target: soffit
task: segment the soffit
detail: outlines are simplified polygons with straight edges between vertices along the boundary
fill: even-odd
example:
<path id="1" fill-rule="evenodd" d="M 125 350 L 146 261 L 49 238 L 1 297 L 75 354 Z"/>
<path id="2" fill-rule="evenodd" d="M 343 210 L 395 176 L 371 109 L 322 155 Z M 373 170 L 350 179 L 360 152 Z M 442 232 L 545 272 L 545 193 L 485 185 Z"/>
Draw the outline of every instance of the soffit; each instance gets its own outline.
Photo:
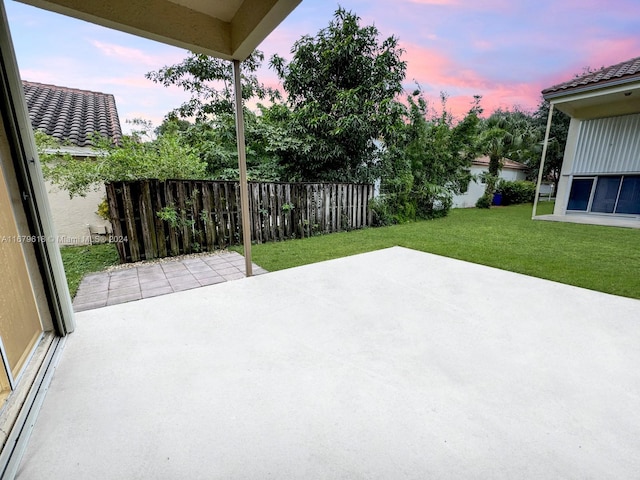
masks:
<path id="1" fill-rule="evenodd" d="M 243 0 L 168 0 L 174 3 L 219 19 L 225 22 L 230 22 L 233 18 L 242 4 Z"/>
<path id="2" fill-rule="evenodd" d="M 550 100 L 557 109 L 569 115 L 574 118 L 583 119 L 599 118 L 631 114 L 640 112 L 640 81 L 636 82 L 609 88 L 601 88 L 595 91 L 582 92 L 564 96 Z"/>
<path id="3" fill-rule="evenodd" d="M 24 3 L 111 28 L 197 52 L 229 60 L 233 59 L 244 60 L 277 26 L 302 0 L 111 0 L 107 2 L 80 0 L 18 0 Z"/>
<path id="4" fill-rule="evenodd" d="M 574 118 L 586 119 L 625 115 L 640 112 L 640 56 L 620 63 L 578 76 L 568 81 L 543 90 L 542 92 L 544 99 L 554 104 L 556 108 Z"/>

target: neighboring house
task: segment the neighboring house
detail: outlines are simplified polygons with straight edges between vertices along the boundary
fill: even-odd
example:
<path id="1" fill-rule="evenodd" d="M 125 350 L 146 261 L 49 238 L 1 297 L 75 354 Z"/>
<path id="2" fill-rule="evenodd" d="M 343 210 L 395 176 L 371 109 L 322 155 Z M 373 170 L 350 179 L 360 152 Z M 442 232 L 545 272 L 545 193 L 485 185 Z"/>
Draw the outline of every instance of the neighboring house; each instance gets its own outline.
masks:
<path id="1" fill-rule="evenodd" d="M 40 130 L 62 142 L 61 151 L 69 154 L 79 161 L 90 161 L 98 155 L 92 140 L 96 133 L 117 143 L 121 140 L 122 133 L 114 97 L 110 94 L 24 81 L 23 85 L 31 122 L 34 129 Z M 110 223 L 96 214 L 98 205 L 106 195 L 103 185 L 96 191 L 89 191 L 85 197 L 69 198 L 68 192 L 59 189 L 50 182 L 46 182 L 54 222 L 60 244 L 89 244 L 99 235 L 110 233 Z"/>
<path id="2" fill-rule="evenodd" d="M 481 174 L 488 172 L 489 162 L 489 157 L 485 156 L 473 160 L 470 170 L 475 179 L 470 182 L 466 193 L 459 195 L 453 196 L 453 208 L 462 208 L 475 207 L 477 200 L 484 194 L 486 185 L 481 178 Z M 527 169 L 526 165 L 511 160 L 505 159 L 504 164 L 499 176 L 502 179 L 510 181 L 518 181 L 526 179 L 526 173 Z"/>
<path id="3" fill-rule="evenodd" d="M 553 218 L 554 220 L 579 221 L 611 225 L 640 226 L 640 57 L 638 57 L 576 78 L 544 90 L 543 97 L 555 108 L 569 115 L 571 120 Z"/>

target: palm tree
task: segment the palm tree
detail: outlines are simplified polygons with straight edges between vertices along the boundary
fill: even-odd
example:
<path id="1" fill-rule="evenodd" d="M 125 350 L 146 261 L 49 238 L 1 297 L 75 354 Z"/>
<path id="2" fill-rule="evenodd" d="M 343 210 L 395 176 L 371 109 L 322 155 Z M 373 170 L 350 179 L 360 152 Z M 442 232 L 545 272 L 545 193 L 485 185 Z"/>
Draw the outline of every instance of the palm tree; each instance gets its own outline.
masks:
<path id="1" fill-rule="evenodd" d="M 488 207 L 491 203 L 499 178 L 499 174 L 503 167 L 505 158 L 516 157 L 520 160 L 538 140 L 539 132 L 533 122 L 533 118 L 523 112 L 517 111 L 511 112 L 498 110 L 485 121 L 480 136 L 481 151 L 489 157 L 489 166 L 487 174 L 485 175 L 486 187 L 484 195 L 479 201 L 479 205 Z"/>

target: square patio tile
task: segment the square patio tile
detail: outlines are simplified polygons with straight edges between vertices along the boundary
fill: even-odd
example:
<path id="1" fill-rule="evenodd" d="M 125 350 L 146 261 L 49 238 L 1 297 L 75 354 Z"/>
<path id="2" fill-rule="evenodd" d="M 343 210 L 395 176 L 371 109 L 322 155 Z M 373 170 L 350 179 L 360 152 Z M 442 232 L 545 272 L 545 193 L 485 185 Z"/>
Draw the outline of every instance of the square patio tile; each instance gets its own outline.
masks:
<path id="1" fill-rule="evenodd" d="M 191 276 L 187 277 L 180 277 L 169 279 L 169 283 L 174 289 L 179 286 L 188 286 L 188 288 L 194 288 L 200 286 L 199 281 L 195 277 Z"/>
<path id="2" fill-rule="evenodd" d="M 151 265 L 141 266 L 137 268 L 138 274 L 138 276 L 145 275 L 163 274 L 163 271 L 162 267 L 158 264 L 154 264 L 156 265 Z"/>
<path id="3" fill-rule="evenodd" d="M 166 274 L 163 272 L 159 274 L 146 275 L 137 277 L 140 284 L 146 284 L 159 281 L 166 280 Z"/>
<path id="4" fill-rule="evenodd" d="M 131 268 L 127 269 L 117 270 L 109 273 L 112 280 L 115 279 L 122 279 L 126 278 L 137 277 L 138 276 L 138 272 L 137 268 Z"/>
<path id="5" fill-rule="evenodd" d="M 200 262 L 202 263 L 194 264 L 187 266 L 188 270 L 192 273 L 203 272 L 211 272 L 213 268 L 204 262 Z"/>
<path id="6" fill-rule="evenodd" d="M 112 305 L 124 303 L 138 300 L 142 298 L 142 292 L 133 292 L 135 293 L 130 293 L 119 295 L 110 295 L 107 299 L 107 305 Z"/>
<path id="7" fill-rule="evenodd" d="M 74 311 L 78 312 L 83 311 L 90 310 L 103 307 L 108 303 L 106 297 L 103 299 L 86 302 L 79 303 L 73 302 L 73 307 Z"/>
<path id="8" fill-rule="evenodd" d="M 199 279 L 199 283 L 201 286 L 205 286 L 212 285 L 225 282 L 227 280 L 226 279 L 220 276 L 208 276 L 206 277 L 202 277 Z"/>
<path id="9" fill-rule="evenodd" d="M 227 266 L 223 268 L 217 268 L 215 269 L 216 273 L 220 275 L 224 275 L 236 273 L 241 271 L 238 267 L 234 266 Z M 242 269 L 242 272 L 244 272 L 244 269 Z"/>
<path id="10" fill-rule="evenodd" d="M 120 288 L 115 288 L 111 289 L 107 292 L 109 297 L 127 295 L 137 293 L 141 291 L 140 285 L 138 283 Z"/>
<path id="11" fill-rule="evenodd" d="M 222 275 L 225 280 L 237 280 L 243 278 L 245 278 L 245 274 L 241 272 L 235 271 L 237 272 L 233 272 L 227 273 Z"/>
<path id="12" fill-rule="evenodd" d="M 140 280 L 140 290 L 146 290 L 163 287 L 169 286 L 169 280 L 164 277 L 158 279 Z"/>
<path id="13" fill-rule="evenodd" d="M 109 283 L 97 284 L 85 284 L 83 281 L 78 288 L 77 295 L 86 295 L 99 294 L 102 292 L 106 292 L 109 288 Z"/>
<path id="14" fill-rule="evenodd" d="M 142 298 L 148 298 L 173 293 L 173 288 L 169 285 L 165 287 L 159 287 L 148 289 L 142 289 Z"/>

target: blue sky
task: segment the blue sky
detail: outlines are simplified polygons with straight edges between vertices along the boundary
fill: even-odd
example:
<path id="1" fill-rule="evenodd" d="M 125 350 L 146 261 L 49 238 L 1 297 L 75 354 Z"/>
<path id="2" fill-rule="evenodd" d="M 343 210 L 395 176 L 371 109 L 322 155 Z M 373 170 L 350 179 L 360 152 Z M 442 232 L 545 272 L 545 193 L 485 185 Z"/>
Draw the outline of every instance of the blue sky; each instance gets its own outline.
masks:
<path id="1" fill-rule="evenodd" d="M 640 56 L 640 0 L 459 0 L 342 0 L 339 5 L 360 15 L 363 24 L 375 24 L 383 37 L 395 35 L 405 50 L 404 59 L 408 62 L 406 88 L 411 91 L 417 81 L 436 107 L 440 91 L 449 95 L 448 107 L 456 117 L 461 117 L 470 105 L 473 95 L 482 95 L 485 112 L 516 106 L 533 111 L 539 102 L 542 89 L 571 78 L 585 67 L 599 68 Z M 22 77 L 26 80 L 114 94 L 123 128 L 128 131 L 125 119 L 144 118 L 158 124 L 165 114 L 188 97 L 180 89 L 161 87 L 144 78 L 145 73 L 180 61 L 188 53 L 183 50 L 115 31 L 11 1 L 4 0 Z M 324 0 L 303 0 L 299 6 L 260 46 L 268 59 L 274 52 L 288 58 L 292 44 L 304 34 L 312 35 L 328 24 L 338 4 Z M 259 77 L 268 85 L 277 85 L 277 77 L 265 67 Z"/>

